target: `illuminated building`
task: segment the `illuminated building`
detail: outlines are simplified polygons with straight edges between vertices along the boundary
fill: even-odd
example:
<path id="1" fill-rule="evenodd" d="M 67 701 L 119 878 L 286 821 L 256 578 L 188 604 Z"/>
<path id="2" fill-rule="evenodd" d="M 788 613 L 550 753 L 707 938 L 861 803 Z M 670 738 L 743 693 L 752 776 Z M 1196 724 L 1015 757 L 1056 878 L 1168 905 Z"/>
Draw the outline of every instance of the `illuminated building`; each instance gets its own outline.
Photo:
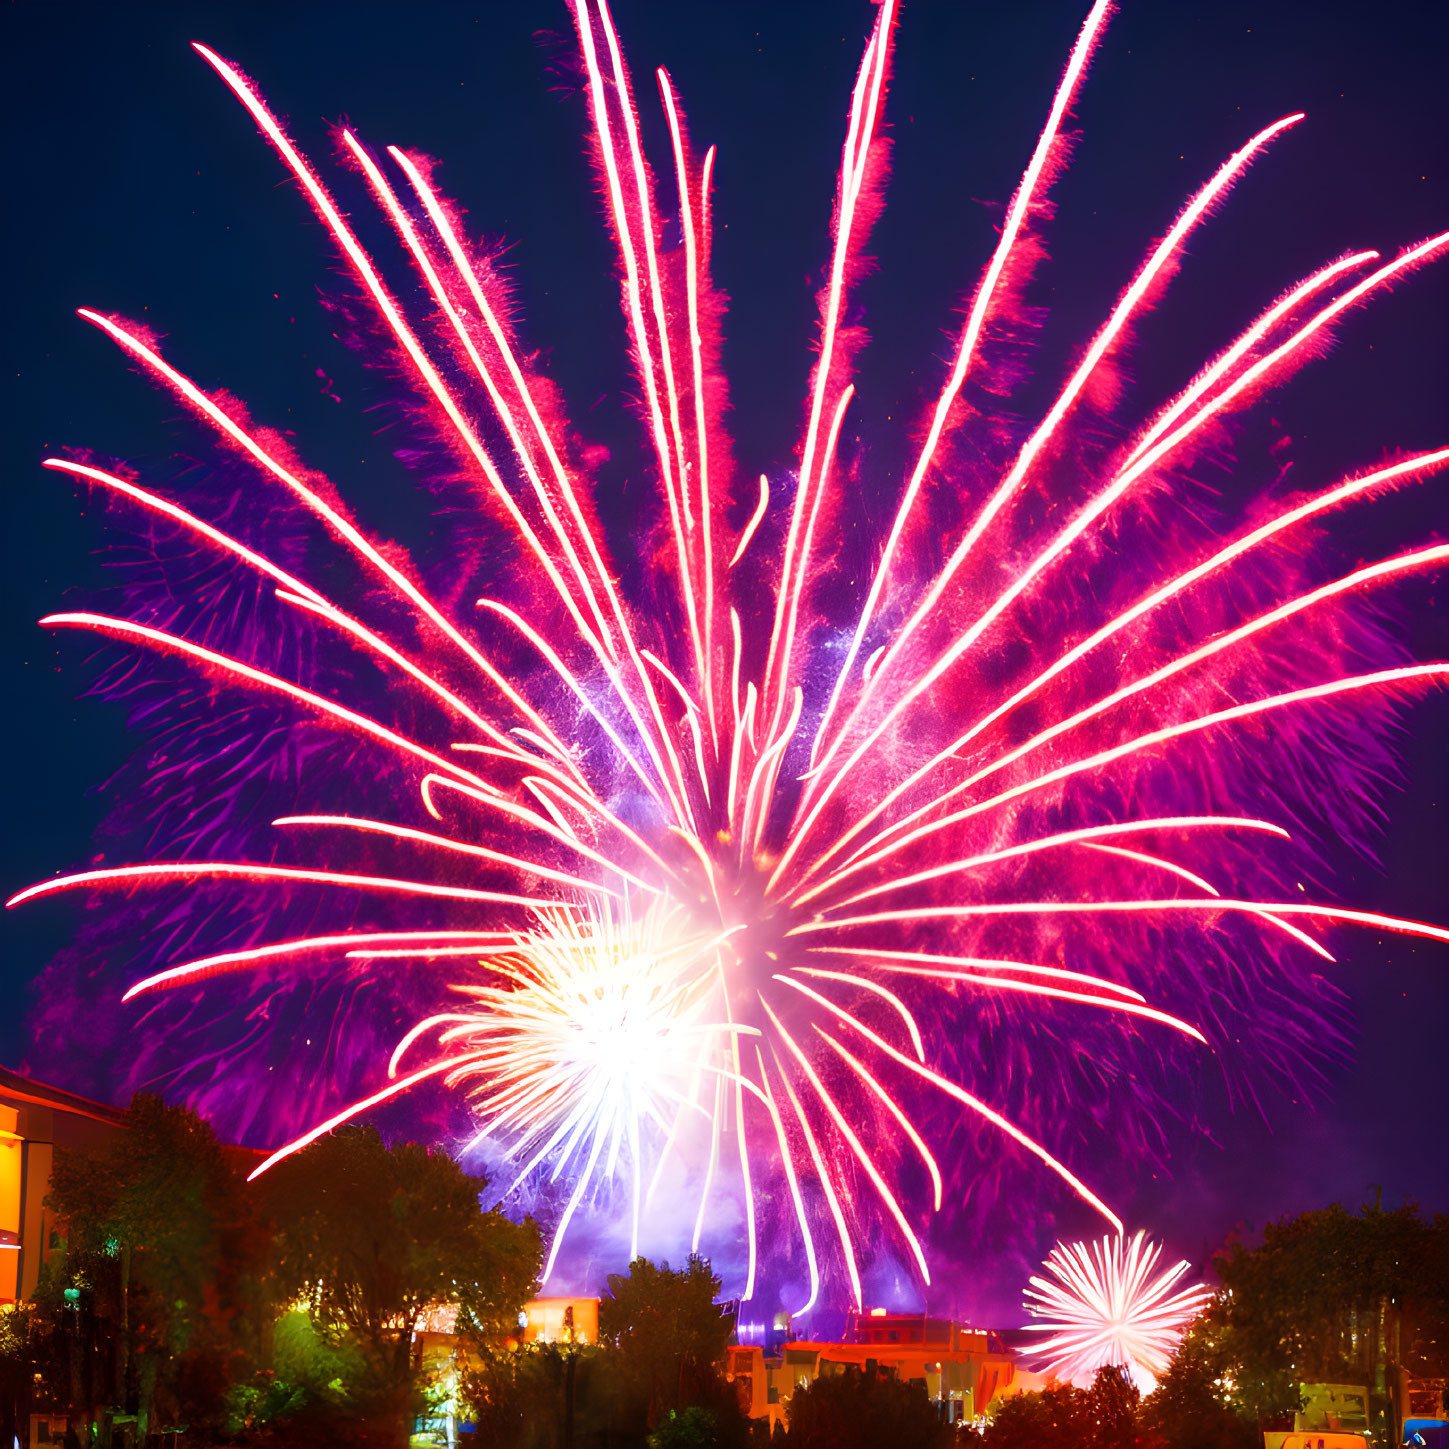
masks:
<path id="1" fill-rule="evenodd" d="M 1017 1374 L 1016 1360 L 996 1334 L 919 1314 L 897 1314 L 878 1309 L 852 1316 L 843 1342 L 786 1339 L 772 1357 L 761 1346 L 736 1344 L 726 1349 L 726 1372 L 737 1393 L 741 1410 L 752 1418 L 768 1417 L 772 1425 L 784 1419 L 790 1396 L 820 1376 L 842 1372 L 851 1365 L 862 1368 L 872 1362 L 906 1382 L 920 1380 L 947 1422 L 969 1421 L 979 1416 L 993 1399 L 1011 1387 Z"/>
<path id="2" fill-rule="evenodd" d="M 520 1317 L 523 1343 L 597 1344 L 598 1340 L 599 1297 L 539 1297 L 526 1303 Z"/>
<path id="3" fill-rule="evenodd" d="M 54 1220 L 43 1201 L 49 1189 L 54 1149 L 86 1150 L 98 1148 L 124 1129 L 125 1113 L 38 1082 L 0 1066 L 0 1305 L 28 1298 L 36 1288 L 42 1263 L 49 1257 Z"/>

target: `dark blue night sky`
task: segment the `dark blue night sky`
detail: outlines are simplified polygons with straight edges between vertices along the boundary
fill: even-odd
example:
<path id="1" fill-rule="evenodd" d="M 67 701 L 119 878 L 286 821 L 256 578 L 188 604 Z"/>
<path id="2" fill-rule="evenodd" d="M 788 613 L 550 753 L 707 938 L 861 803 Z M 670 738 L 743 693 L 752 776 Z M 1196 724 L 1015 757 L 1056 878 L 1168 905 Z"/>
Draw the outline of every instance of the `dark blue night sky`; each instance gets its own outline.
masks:
<path id="1" fill-rule="evenodd" d="M 7 110 L 6 334 L 0 635 L 6 698 L 0 881 L 6 892 L 84 861 L 106 803 L 100 787 L 131 749 L 118 706 L 87 697 L 89 643 L 47 636 L 32 620 L 106 580 L 103 532 L 39 458 L 79 444 L 163 470 L 181 444 L 173 406 L 125 368 L 113 348 L 71 314 L 78 304 L 123 313 L 183 342 L 191 368 L 297 432 L 321 468 L 348 479 L 351 501 L 391 529 L 412 503 L 407 475 L 368 440 L 369 375 L 334 339 L 317 291 L 337 282 L 332 253 L 234 102 L 187 44 L 199 38 L 249 71 L 313 156 L 327 155 L 326 125 L 345 116 L 369 137 L 441 157 L 444 187 L 468 207 L 470 224 L 511 241 L 529 338 L 547 347 L 575 419 L 613 454 L 603 482 L 622 518 L 641 461 L 610 250 L 581 144 L 584 109 L 550 74 L 550 58 L 572 32 L 562 4 L 512 3 L 55 3 L 14 0 L 0 14 L 0 95 Z M 1132 369 L 1172 385 L 1287 284 L 1348 247 L 1396 248 L 1449 225 L 1449 9 L 1423 0 L 1234 0 L 1211 4 L 1126 0 L 1097 59 L 1077 120 L 1084 139 L 1058 199 L 1041 301 L 1052 306 L 1039 371 L 1053 377 L 1192 188 L 1253 131 L 1294 108 L 1309 112 L 1196 239 L 1169 308 L 1144 329 Z M 787 461 L 796 438 L 844 109 L 873 8 L 864 3 L 617 0 L 616 16 L 637 76 L 668 64 L 700 143 L 718 142 L 716 277 L 731 300 L 725 351 L 742 477 Z M 861 293 L 873 340 L 859 375 L 860 424 L 885 475 L 899 474 L 895 423 L 935 395 L 953 309 L 990 251 L 994 204 L 1010 197 L 1085 6 L 1056 0 L 908 0 L 903 9 L 889 113 L 896 150 L 885 215 L 872 240 L 881 270 Z M 1361 1035 L 1327 1102 L 1278 1112 L 1270 1127 L 1240 1111 L 1169 1180 L 1143 1185 L 1138 1219 L 1173 1222 L 1177 1247 L 1199 1256 L 1239 1223 L 1368 1195 L 1449 1208 L 1449 947 L 1343 932 L 1337 978 L 1353 998 Z M 1288 435 L 1302 486 L 1321 484 L 1392 449 L 1438 446 L 1449 431 L 1449 262 L 1441 262 L 1352 318 L 1337 346 L 1264 408 Z M 1404 712 L 1401 784 L 1388 789 L 1374 863 L 1347 851 L 1333 865 L 1344 904 L 1443 921 L 1449 918 L 1449 702 L 1440 695 Z M 75 907 L 61 900 L 6 914 L 0 960 L 0 1061 L 64 1083 L 67 1064 L 30 1053 L 23 1023 L 31 979 L 70 935 Z M 1338 543 L 1355 560 L 1446 534 L 1444 477 L 1357 513 Z M 1449 607 L 1441 582 L 1400 593 L 1402 625 L 1419 658 L 1449 658 Z M 1260 487 L 1273 473 L 1248 437 L 1239 487 Z"/>

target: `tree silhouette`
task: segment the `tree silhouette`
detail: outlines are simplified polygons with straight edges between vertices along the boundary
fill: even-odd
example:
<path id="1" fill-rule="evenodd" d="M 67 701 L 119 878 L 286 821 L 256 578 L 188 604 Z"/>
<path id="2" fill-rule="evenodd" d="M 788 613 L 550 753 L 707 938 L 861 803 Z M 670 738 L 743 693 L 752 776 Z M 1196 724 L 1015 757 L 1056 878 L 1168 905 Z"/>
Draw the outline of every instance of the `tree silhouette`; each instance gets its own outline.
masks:
<path id="1" fill-rule="evenodd" d="M 869 1360 L 864 1370 L 851 1364 L 839 1372 L 821 1373 L 811 1383 L 796 1390 L 787 1407 L 789 1449 L 875 1449 L 886 1444 L 895 1449 L 949 1449 L 954 1440 L 954 1430 L 943 1422 L 920 1382 L 904 1383 Z"/>
<path id="2" fill-rule="evenodd" d="M 461 1317 L 479 1331 L 501 1334 L 533 1291 L 541 1259 L 540 1234 L 531 1220 L 518 1224 L 479 1205 L 488 1179 L 466 1175 L 447 1154 L 410 1143 L 387 1147 L 372 1127 L 347 1127 L 282 1161 L 264 1180 L 276 1235 L 275 1273 L 282 1296 L 304 1299 L 319 1322 L 337 1327 L 361 1352 L 369 1368 L 370 1415 L 393 1424 L 405 1444 L 414 1382 L 410 1343 L 423 1313 L 439 1305 L 457 1305 Z"/>
<path id="3" fill-rule="evenodd" d="M 600 1339 L 619 1349 L 623 1374 L 647 1404 L 646 1418 L 652 1429 L 668 1411 L 714 1396 L 710 1391 L 719 1375 L 717 1366 L 731 1337 L 733 1322 L 714 1302 L 722 1286 L 704 1258 L 691 1254 L 684 1270 L 670 1270 L 667 1263 L 657 1265 L 642 1257 L 632 1261 L 627 1275 L 609 1275 L 608 1294 L 600 1302 Z"/>
<path id="4" fill-rule="evenodd" d="M 1188 1332 L 1153 1393 L 1143 1403 L 1139 1423 L 1154 1438 L 1177 1449 L 1256 1449 L 1262 1442 L 1256 1423 L 1233 1411 L 1223 1387 L 1230 1372 L 1216 1341 L 1214 1328 L 1200 1323 Z"/>
<path id="5" fill-rule="evenodd" d="M 176 1418 L 189 1400 L 218 1402 L 226 1385 L 235 1329 L 256 1302 L 265 1241 L 240 1175 L 206 1123 L 188 1108 L 170 1106 L 157 1097 L 138 1093 L 126 1113 L 126 1131 L 98 1150 L 57 1152 L 46 1201 L 64 1225 L 65 1252 L 54 1264 L 40 1295 L 59 1331 L 74 1338 L 75 1352 L 108 1357 L 115 1367 L 109 1397 L 92 1370 L 72 1375 L 91 1386 L 78 1407 L 91 1409 L 108 1398 L 119 1408 L 135 1408 L 145 1427 L 158 1407 L 165 1418 Z M 75 1295 L 74 1307 L 60 1311 L 66 1288 Z"/>
<path id="6" fill-rule="evenodd" d="M 984 1449 L 1051 1449 L 1090 1445 L 1094 1437 L 1094 1426 L 1090 1418 L 1087 1394 L 1069 1384 L 1051 1385 L 1039 1392 L 1014 1395 L 1000 1404 L 982 1436 Z"/>
<path id="7" fill-rule="evenodd" d="M 1374 1418 L 1380 1428 L 1388 1415 L 1399 1366 L 1419 1376 L 1443 1377 L 1449 1364 L 1449 1217 L 1425 1223 L 1410 1204 L 1388 1212 L 1374 1204 L 1353 1215 L 1339 1205 L 1266 1226 L 1260 1246 L 1236 1242 L 1214 1263 L 1224 1290 L 1204 1320 L 1233 1388 L 1233 1403 L 1248 1417 L 1261 1420 L 1299 1408 L 1299 1383 L 1321 1382 L 1359 1384 L 1369 1388 Z"/>

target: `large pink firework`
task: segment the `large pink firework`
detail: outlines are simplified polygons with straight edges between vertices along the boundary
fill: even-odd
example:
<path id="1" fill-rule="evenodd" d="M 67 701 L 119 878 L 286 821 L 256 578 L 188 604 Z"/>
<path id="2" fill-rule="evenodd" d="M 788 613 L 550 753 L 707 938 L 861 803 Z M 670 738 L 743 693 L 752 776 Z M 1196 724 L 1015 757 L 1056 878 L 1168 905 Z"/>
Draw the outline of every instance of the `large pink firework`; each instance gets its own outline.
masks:
<path id="1" fill-rule="evenodd" d="M 1121 1230 L 1090 1167 L 1094 1142 L 1127 1151 L 1152 1115 L 1151 1065 L 1314 1020 L 1326 929 L 1340 922 L 1449 939 L 1443 930 L 1315 900 L 1284 841 L 1303 817 L 1352 831 L 1379 759 L 1371 732 L 1393 699 L 1449 673 L 1449 664 L 1403 662 L 1370 614 L 1375 591 L 1444 562 L 1449 546 L 1422 547 L 1335 575 L 1316 561 L 1319 521 L 1442 468 L 1449 449 L 1399 457 L 1220 519 L 1190 484 L 1195 461 L 1222 454 L 1233 419 L 1321 352 L 1346 313 L 1449 247 L 1449 236 L 1325 259 L 1131 424 L 1116 417 L 1125 349 L 1181 264 L 1188 241 L 1297 114 L 1258 129 L 1211 175 L 1150 247 L 1032 426 L 1018 426 L 1004 403 L 1022 377 L 1028 289 L 1074 102 L 1111 7 L 1088 14 L 963 320 L 863 569 L 839 540 L 870 463 L 850 441 L 853 364 L 865 338 L 851 311 L 886 173 L 884 118 L 896 5 L 882 3 L 850 100 L 797 462 L 770 477 L 736 465 L 718 361 L 724 302 L 710 282 L 712 152 L 693 147 L 667 73 L 656 77 L 670 148 L 658 173 L 645 159 L 635 94 L 606 4 L 575 0 L 574 18 L 658 506 L 635 519 L 630 558 L 614 559 L 596 501 L 596 461 L 521 335 L 498 255 L 474 243 L 426 158 L 341 132 L 341 158 L 391 226 L 400 266 L 387 274 L 332 191 L 235 65 L 196 47 L 249 113 L 331 239 L 355 288 L 343 319 L 414 392 L 415 450 L 449 530 L 432 568 L 370 531 L 284 435 L 187 375 L 144 327 L 82 311 L 216 439 L 236 494 L 210 519 L 89 456 L 46 461 L 149 516 L 160 587 L 126 616 L 74 611 L 43 620 L 154 652 L 192 681 L 147 697 L 149 801 L 169 821 L 176 857 L 61 876 L 17 895 L 125 891 L 146 904 L 154 966 L 124 994 L 145 1013 L 137 1032 L 191 1054 L 180 1088 L 282 1142 L 268 1164 L 356 1115 L 439 1080 L 467 1094 L 478 1135 L 526 1184 L 555 1183 L 553 1259 L 581 1208 L 627 1218 L 632 1244 L 688 1193 L 694 1246 L 739 1240 L 742 1296 L 767 1272 L 816 1296 L 827 1276 L 858 1306 L 867 1232 L 879 1221 L 927 1283 L 926 1220 L 969 1193 L 984 1155 L 1028 1165 L 1036 1194 L 1076 1198 Z M 316 1029 L 334 1070 L 320 1075 L 294 1064 L 293 1043 Z M 286 1078 L 237 1067 L 247 1048 Z M 278 788 L 294 803 L 258 822 Z"/>

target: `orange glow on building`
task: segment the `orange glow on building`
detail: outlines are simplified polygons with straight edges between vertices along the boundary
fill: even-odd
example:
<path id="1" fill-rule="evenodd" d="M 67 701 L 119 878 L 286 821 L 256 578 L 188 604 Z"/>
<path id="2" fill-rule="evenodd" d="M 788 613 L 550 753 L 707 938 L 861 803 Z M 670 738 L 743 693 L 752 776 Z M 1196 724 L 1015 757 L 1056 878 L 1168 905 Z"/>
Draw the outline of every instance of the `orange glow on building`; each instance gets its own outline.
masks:
<path id="1" fill-rule="evenodd" d="M 524 1307 L 525 1323 L 521 1323 L 523 1342 L 593 1344 L 598 1343 L 599 1297 L 542 1297 L 529 1301 Z"/>
<path id="2" fill-rule="evenodd" d="M 37 1285 L 42 1262 L 49 1256 L 54 1221 L 43 1201 L 48 1191 L 55 1148 L 90 1149 L 98 1147 L 123 1128 L 123 1113 L 0 1067 L 0 1305 L 30 1298 Z"/>
<path id="3" fill-rule="evenodd" d="M 781 1422 L 793 1393 L 820 1377 L 873 1363 L 907 1383 L 919 1379 L 948 1422 L 968 1422 L 980 1415 L 993 1399 L 1011 1390 L 1018 1372 L 1015 1358 L 995 1335 L 950 1321 L 874 1308 L 867 1313 L 853 1315 L 843 1342 L 785 1340 L 774 1357 L 757 1345 L 731 1345 L 726 1351 L 725 1369 L 745 1415 Z"/>

